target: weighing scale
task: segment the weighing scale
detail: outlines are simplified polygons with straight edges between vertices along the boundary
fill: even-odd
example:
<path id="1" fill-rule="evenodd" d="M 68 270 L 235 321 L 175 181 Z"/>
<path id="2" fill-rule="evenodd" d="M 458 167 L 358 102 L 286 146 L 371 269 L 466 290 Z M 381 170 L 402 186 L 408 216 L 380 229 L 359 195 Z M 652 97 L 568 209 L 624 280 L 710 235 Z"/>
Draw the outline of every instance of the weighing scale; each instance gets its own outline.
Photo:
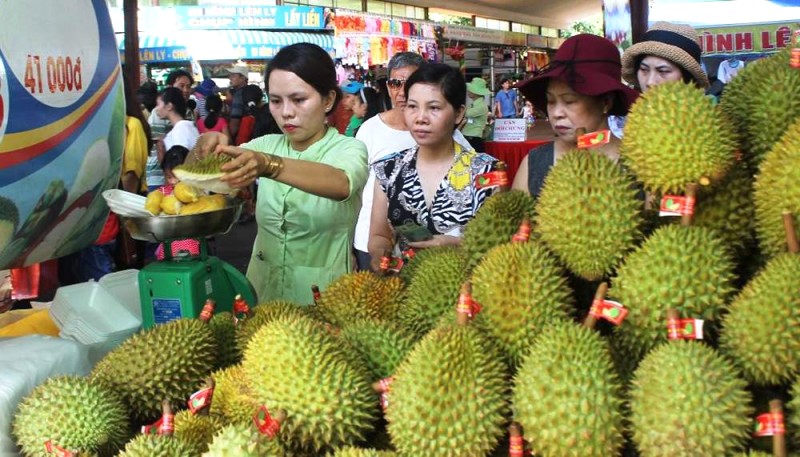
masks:
<path id="1" fill-rule="evenodd" d="M 227 233 L 238 219 L 241 212 L 243 201 L 228 196 L 226 208 L 218 210 L 189 215 L 138 217 L 124 218 L 124 225 L 133 239 L 164 244 L 164 260 L 153 262 L 143 268 L 138 275 L 143 325 L 145 329 L 180 318 L 198 318 L 207 299 L 212 297 L 216 302 L 215 312 L 231 311 L 235 296 L 239 293 L 250 306 L 256 305 L 256 295 L 254 289 L 245 276 L 234 267 L 216 257 L 208 255 L 207 237 Z M 172 243 L 184 239 L 198 239 L 200 246 L 200 255 L 192 255 L 185 251 L 172 255 Z"/>

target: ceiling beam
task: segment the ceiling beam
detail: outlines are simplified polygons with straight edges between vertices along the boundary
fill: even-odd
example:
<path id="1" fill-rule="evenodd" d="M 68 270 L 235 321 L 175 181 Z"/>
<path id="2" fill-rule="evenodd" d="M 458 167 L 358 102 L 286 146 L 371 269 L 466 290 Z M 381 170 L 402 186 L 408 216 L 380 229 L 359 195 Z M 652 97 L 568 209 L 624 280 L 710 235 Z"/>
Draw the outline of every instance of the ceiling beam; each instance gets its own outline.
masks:
<path id="1" fill-rule="evenodd" d="M 570 27 L 569 23 L 550 18 L 540 17 L 500 8 L 487 6 L 467 1 L 449 0 L 438 0 L 435 4 L 435 8 L 447 9 L 490 18 L 560 29 L 565 29 Z M 422 7 L 431 7 L 431 0 L 402 0 L 402 3 Z"/>

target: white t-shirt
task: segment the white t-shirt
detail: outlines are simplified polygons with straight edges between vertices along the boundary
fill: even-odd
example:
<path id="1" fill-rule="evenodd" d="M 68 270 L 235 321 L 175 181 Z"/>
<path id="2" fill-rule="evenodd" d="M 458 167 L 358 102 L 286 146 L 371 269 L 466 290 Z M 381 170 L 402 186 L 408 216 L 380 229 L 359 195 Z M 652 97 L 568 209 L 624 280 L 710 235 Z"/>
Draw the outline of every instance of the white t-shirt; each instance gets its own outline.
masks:
<path id="1" fill-rule="evenodd" d="M 199 137 L 199 132 L 193 122 L 186 120 L 182 120 L 173 126 L 169 133 L 165 136 L 164 141 L 165 150 L 167 151 L 176 145 L 183 146 L 190 150 L 193 148 Z"/>
<path id="2" fill-rule="evenodd" d="M 354 247 L 359 251 L 368 252 L 369 231 L 375 181 L 375 174 L 371 167 L 375 161 L 387 155 L 414 147 L 416 143 L 409 131 L 396 130 L 385 124 L 378 114 L 362 124 L 355 137 L 365 143 L 368 153 L 368 163 L 370 167 L 369 176 L 362 194 L 362 205 L 356 226 L 354 240 Z M 457 128 L 454 132 L 454 140 L 465 148 L 472 149 L 469 143 L 463 135 Z"/>

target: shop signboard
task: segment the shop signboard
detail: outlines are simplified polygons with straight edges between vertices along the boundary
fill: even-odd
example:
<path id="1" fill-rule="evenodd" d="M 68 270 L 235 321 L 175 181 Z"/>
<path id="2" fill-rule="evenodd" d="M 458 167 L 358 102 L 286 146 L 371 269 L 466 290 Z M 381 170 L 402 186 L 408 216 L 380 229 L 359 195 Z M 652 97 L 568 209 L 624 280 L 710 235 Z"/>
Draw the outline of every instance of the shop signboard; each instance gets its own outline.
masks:
<path id="1" fill-rule="evenodd" d="M 0 1 L 0 15 L 3 19 L 3 31 L 0 35 L 0 269 L 29 265 L 69 254 L 94 243 L 108 214 L 108 208 L 100 193 L 116 186 L 119 180 L 125 131 L 125 107 L 117 45 L 105 0 L 64 0 L 54 9 L 51 0 Z"/>
<path id="2" fill-rule="evenodd" d="M 325 28 L 325 12 L 322 7 L 308 6 L 234 6 L 217 5 L 219 6 L 180 6 L 174 7 L 175 16 L 178 29 L 189 30 L 230 29 L 282 29 L 305 30 L 319 30 Z"/>
<path id="3" fill-rule="evenodd" d="M 698 33 L 704 56 L 757 53 L 765 53 L 774 52 L 784 48 L 789 44 L 793 30 L 800 29 L 800 21 L 787 22 L 764 24 L 754 24 L 726 27 L 715 27 L 699 28 Z"/>
<path id="4" fill-rule="evenodd" d="M 527 35 L 527 46 L 533 48 L 548 48 L 548 42 L 547 37 L 539 35 Z"/>
<path id="5" fill-rule="evenodd" d="M 524 142 L 527 138 L 527 121 L 523 117 L 518 119 L 497 119 L 494 121 L 493 134 L 493 141 L 500 142 Z"/>
<path id="6" fill-rule="evenodd" d="M 528 36 L 523 33 L 472 27 L 447 24 L 444 28 L 444 33 L 443 37 L 446 39 L 468 42 L 494 44 L 513 46 L 527 46 Z"/>

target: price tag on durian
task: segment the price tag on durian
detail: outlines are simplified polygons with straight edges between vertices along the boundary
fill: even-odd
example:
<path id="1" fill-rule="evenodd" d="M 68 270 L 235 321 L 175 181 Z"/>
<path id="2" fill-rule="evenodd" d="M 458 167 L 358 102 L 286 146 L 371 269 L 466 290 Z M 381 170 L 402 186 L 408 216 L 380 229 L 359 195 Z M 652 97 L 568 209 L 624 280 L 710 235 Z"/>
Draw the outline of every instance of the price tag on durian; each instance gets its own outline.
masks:
<path id="1" fill-rule="evenodd" d="M 213 396 L 214 389 L 211 387 L 207 387 L 192 394 L 187 402 L 187 406 L 192 414 L 197 414 L 197 412 L 205 408 L 209 407 Z"/>
<path id="2" fill-rule="evenodd" d="M 596 147 L 607 144 L 611 141 L 611 134 L 610 130 L 602 130 L 600 131 L 593 132 L 582 135 L 577 138 L 577 149 L 584 149 Z"/>
<path id="3" fill-rule="evenodd" d="M 144 434 L 165 435 L 171 435 L 174 431 L 174 415 L 170 414 L 164 414 L 159 420 L 152 424 L 148 425 L 142 426 L 141 432 Z"/>
<path id="4" fill-rule="evenodd" d="M 482 308 L 481 304 L 474 300 L 470 294 L 460 293 L 457 304 L 457 312 L 459 313 L 466 314 L 470 318 L 472 318 L 480 312 Z"/>
<path id="5" fill-rule="evenodd" d="M 493 171 L 485 173 L 476 176 L 475 181 L 475 188 L 480 189 L 494 187 L 504 187 L 510 185 L 508 174 L 506 171 Z"/>
<path id="6" fill-rule="evenodd" d="M 389 398 L 391 387 L 392 382 L 394 381 L 394 377 L 390 377 L 384 378 L 379 381 L 381 391 L 380 396 L 380 405 L 385 412 L 389 405 Z"/>
<path id="7" fill-rule="evenodd" d="M 670 195 L 666 195 L 662 197 L 660 207 L 659 216 L 675 216 L 692 215 L 694 214 L 695 198 L 691 197 Z"/>
<path id="8" fill-rule="evenodd" d="M 76 454 L 57 445 L 53 444 L 51 440 L 47 440 L 44 445 L 46 454 L 58 457 L 75 457 Z"/>
<path id="9" fill-rule="evenodd" d="M 266 406 L 262 405 L 256 412 L 253 417 L 254 424 L 260 433 L 274 439 L 280 430 L 280 422 L 272 418 Z"/>
<path id="10" fill-rule="evenodd" d="M 512 237 L 512 242 L 525 242 L 529 241 L 531 232 L 531 227 L 530 223 L 526 218 L 521 224 L 518 230 Z"/>
<path id="11" fill-rule="evenodd" d="M 382 256 L 381 259 L 380 268 L 382 271 L 395 274 L 400 272 L 405 263 L 403 259 L 399 257 L 389 256 Z"/>
<path id="12" fill-rule="evenodd" d="M 700 319 L 686 318 L 688 319 L 679 319 L 667 318 L 668 340 L 679 340 L 683 339 L 694 340 L 703 340 L 703 329 L 704 321 Z"/>
<path id="13" fill-rule="evenodd" d="M 762 414 L 756 417 L 755 430 L 753 434 L 754 437 L 764 437 L 785 434 L 784 418 L 783 414 L 773 413 L 770 412 Z"/>
<path id="14" fill-rule="evenodd" d="M 792 48 L 790 56 L 790 66 L 796 69 L 800 69 L 800 30 L 798 30 L 793 33 L 792 40 Z"/>
<path id="15" fill-rule="evenodd" d="M 603 319 L 615 325 L 620 325 L 628 314 L 628 310 L 620 303 L 609 300 L 594 300 L 590 309 L 589 314 L 594 317 L 599 319 Z"/>
<path id="16" fill-rule="evenodd" d="M 509 443 L 509 457 L 525 457 L 524 438 L 521 436 L 510 436 Z"/>

